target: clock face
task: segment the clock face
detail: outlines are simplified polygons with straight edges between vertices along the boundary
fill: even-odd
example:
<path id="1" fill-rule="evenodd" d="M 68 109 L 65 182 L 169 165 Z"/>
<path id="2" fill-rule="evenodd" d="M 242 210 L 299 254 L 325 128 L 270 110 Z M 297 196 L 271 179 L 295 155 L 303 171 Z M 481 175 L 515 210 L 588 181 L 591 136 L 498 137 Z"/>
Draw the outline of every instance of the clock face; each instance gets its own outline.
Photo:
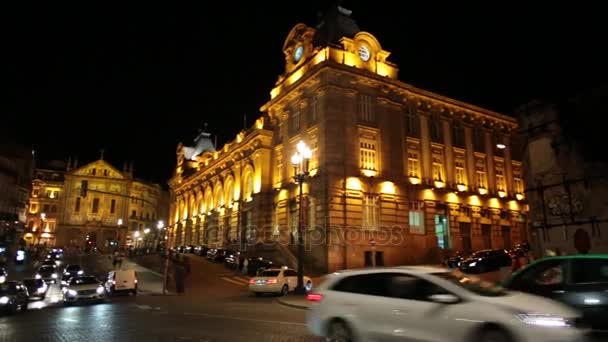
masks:
<path id="1" fill-rule="evenodd" d="M 365 46 L 361 46 L 358 51 L 358 54 L 361 60 L 365 62 L 367 62 L 370 58 L 370 53 L 369 49 Z"/>
<path id="2" fill-rule="evenodd" d="M 299 45 L 296 49 L 294 53 L 294 62 L 297 63 L 300 61 L 303 55 L 303 46 L 301 45 Z"/>

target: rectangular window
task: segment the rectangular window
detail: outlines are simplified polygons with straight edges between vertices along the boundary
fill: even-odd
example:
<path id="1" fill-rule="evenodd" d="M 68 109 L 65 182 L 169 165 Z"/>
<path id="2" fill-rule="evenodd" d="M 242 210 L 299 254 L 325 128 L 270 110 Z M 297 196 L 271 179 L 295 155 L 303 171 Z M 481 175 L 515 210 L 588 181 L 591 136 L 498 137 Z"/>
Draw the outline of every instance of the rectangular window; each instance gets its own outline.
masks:
<path id="1" fill-rule="evenodd" d="M 47 198 L 53 198 L 53 195 L 51 190 L 46 190 L 46 193 L 45 194 Z"/>
<path id="2" fill-rule="evenodd" d="M 292 115 L 291 118 L 291 128 L 292 132 L 295 132 L 299 131 L 300 127 L 300 123 L 301 117 L 300 112 L 299 110 L 295 110 Z"/>
<path id="3" fill-rule="evenodd" d="M 458 122 L 454 122 L 454 124 L 452 128 L 452 142 L 453 146 L 461 148 L 465 148 L 466 147 L 465 142 L 465 131 L 463 126 Z"/>
<path id="4" fill-rule="evenodd" d="M 408 176 L 411 177 L 420 177 L 420 163 L 418 158 L 418 154 L 410 152 L 408 154 Z"/>
<path id="5" fill-rule="evenodd" d="M 365 195 L 363 203 L 363 229 L 374 230 L 378 228 L 379 220 L 379 214 L 378 195 Z"/>
<path id="6" fill-rule="evenodd" d="M 434 162 L 432 167 L 433 175 L 433 180 L 439 181 L 443 181 L 442 172 L 442 164 Z"/>
<path id="7" fill-rule="evenodd" d="M 502 170 L 497 170 L 496 179 L 496 184 L 497 190 L 502 190 L 502 191 L 506 190 L 505 187 L 505 179 L 503 173 L 502 175 Z"/>
<path id="8" fill-rule="evenodd" d="M 418 202 L 410 206 L 409 217 L 409 228 L 411 234 L 425 234 L 424 218 L 424 214 L 422 210 L 420 210 L 421 206 Z"/>
<path id="9" fill-rule="evenodd" d="M 33 191 L 33 196 L 36 197 L 39 195 L 39 191 L 40 190 L 36 189 Z"/>
<path id="10" fill-rule="evenodd" d="M 364 122 L 375 122 L 376 119 L 373 107 L 372 97 L 367 95 L 362 95 L 360 96 L 359 107 L 359 119 Z"/>
<path id="11" fill-rule="evenodd" d="M 407 106 L 404 120 L 406 136 L 420 138 L 420 122 L 419 117 L 415 110 Z"/>
<path id="12" fill-rule="evenodd" d="M 137 217 L 137 213 L 136 210 L 132 210 L 131 216 L 132 218 L 136 218 Z"/>
<path id="13" fill-rule="evenodd" d="M 106 169 L 104 169 L 104 176 L 108 176 L 108 170 Z"/>
<path id="14" fill-rule="evenodd" d="M 361 139 L 360 144 L 360 165 L 361 169 L 366 170 L 377 170 L 376 159 L 376 142 L 372 140 L 368 139 Z"/>
<path id="15" fill-rule="evenodd" d="M 48 204 L 44 204 L 43 207 L 43 211 L 44 213 L 48 213 L 49 212 L 49 208 L 50 208 Z"/>
<path id="16" fill-rule="evenodd" d="M 50 210 L 51 213 L 56 213 L 57 211 L 57 206 L 55 205 L 51 205 Z"/>
<path id="17" fill-rule="evenodd" d="M 113 214 L 115 213 L 116 201 L 117 200 L 113 199 L 111 201 L 110 213 Z"/>
<path id="18" fill-rule="evenodd" d="M 312 156 L 309 163 L 309 170 L 312 171 L 318 169 L 318 162 L 319 158 L 318 147 L 318 140 L 315 132 L 315 134 L 310 134 L 310 143 L 309 148 L 311 149 L 312 155 Z"/>
<path id="19" fill-rule="evenodd" d="M 38 209 L 38 204 L 36 203 L 32 203 L 34 204 L 30 204 L 30 212 L 33 213 L 37 213 Z"/>
<path id="20" fill-rule="evenodd" d="M 484 132 L 482 128 L 476 127 L 473 132 L 473 137 L 474 149 L 476 152 L 480 152 L 485 153 L 485 136 Z"/>
<path id="21" fill-rule="evenodd" d="M 429 126 L 430 124 L 431 141 L 442 144 L 444 142 L 443 139 L 443 129 L 442 120 L 436 117 L 430 117 Z"/>
<path id="22" fill-rule="evenodd" d="M 485 165 L 485 158 L 481 157 L 477 157 L 476 160 L 476 184 L 477 188 L 487 188 L 486 174 Z"/>
<path id="23" fill-rule="evenodd" d="M 99 207 L 99 198 L 95 198 L 93 199 L 92 208 L 92 213 L 98 213 Z"/>
<path id="24" fill-rule="evenodd" d="M 91 171 L 92 175 L 96 175 L 96 170 L 94 167 Z"/>
<path id="25" fill-rule="evenodd" d="M 479 188 L 486 188 L 485 171 L 481 170 L 478 169 L 476 172 L 476 186 Z"/>
<path id="26" fill-rule="evenodd" d="M 466 175 L 464 165 L 464 161 L 462 160 L 457 160 L 455 163 L 455 180 L 457 184 L 466 184 Z"/>
<path id="27" fill-rule="evenodd" d="M 316 98 L 314 96 L 311 100 L 310 106 L 309 111 L 310 109 L 310 123 L 314 123 L 317 121 L 318 117 L 318 102 Z"/>
<path id="28" fill-rule="evenodd" d="M 524 189 L 523 182 L 521 178 L 514 178 L 514 189 L 516 193 L 523 194 Z"/>
<path id="29" fill-rule="evenodd" d="M 80 210 L 81 203 L 81 199 L 82 198 L 78 197 L 77 196 L 74 210 L 75 212 L 79 212 Z"/>

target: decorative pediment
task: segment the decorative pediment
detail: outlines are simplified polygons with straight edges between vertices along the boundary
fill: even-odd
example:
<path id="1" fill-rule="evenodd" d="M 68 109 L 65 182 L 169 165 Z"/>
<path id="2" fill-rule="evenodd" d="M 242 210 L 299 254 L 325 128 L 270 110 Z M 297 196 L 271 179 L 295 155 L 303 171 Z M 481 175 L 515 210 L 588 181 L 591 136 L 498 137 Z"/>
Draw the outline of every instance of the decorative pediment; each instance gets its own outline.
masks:
<path id="1" fill-rule="evenodd" d="M 108 178 L 119 179 L 126 179 L 122 172 L 121 172 L 113 166 L 104 160 L 97 160 L 97 161 L 84 165 L 78 168 L 72 170 L 67 173 L 72 175 L 83 176 L 87 176 Z"/>

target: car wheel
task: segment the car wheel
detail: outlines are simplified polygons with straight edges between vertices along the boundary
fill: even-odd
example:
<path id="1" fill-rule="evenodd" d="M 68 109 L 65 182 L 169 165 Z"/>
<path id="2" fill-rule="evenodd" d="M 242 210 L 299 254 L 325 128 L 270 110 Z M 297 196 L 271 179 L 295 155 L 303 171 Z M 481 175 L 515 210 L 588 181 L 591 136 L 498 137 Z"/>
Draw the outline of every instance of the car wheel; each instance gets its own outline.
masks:
<path id="1" fill-rule="evenodd" d="M 344 322 L 340 321 L 334 321 L 330 323 L 326 340 L 328 342 L 350 342 L 354 341 L 352 334 L 350 330 Z"/>
<path id="2" fill-rule="evenodd" d="M 288 285 L 284 285 L 282 288 L 281 293 L 282 296 L 284 296 L 288 294 L 289 292 L 289 290 Z"/>
<path id="3" fill-rule="evenodd" d="M 500 329 L 494 328 L 487 328 L 489 329 L 484 329 L 479 333 L 479 337 L 476 340 L 480 342 L 512 342 L 510 335 L 504 331 Z"/>

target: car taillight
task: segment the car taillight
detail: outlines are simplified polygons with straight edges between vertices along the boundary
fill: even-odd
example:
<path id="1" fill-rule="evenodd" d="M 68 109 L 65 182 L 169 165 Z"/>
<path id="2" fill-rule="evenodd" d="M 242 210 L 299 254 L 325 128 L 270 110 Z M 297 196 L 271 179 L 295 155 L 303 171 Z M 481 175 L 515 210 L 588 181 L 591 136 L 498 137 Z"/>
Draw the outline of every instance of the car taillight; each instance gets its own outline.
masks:
<path id="1" fill-rule="evenodd" d="M 268 284 L 277 284 L 277 279 L 269 279 L 265 282 Z"/>
<path id="2" fill-rule="evenodd" d="M 323 298 L 323 294 L 311 293 L 306 296 L 307 300 L 313 302 L 320 302 Z"/>
<path id="3" fill-rule="evenodd" d="M 249 280 L 249 284 L 255 284 L 255 280 L 253 278 Z"/>

